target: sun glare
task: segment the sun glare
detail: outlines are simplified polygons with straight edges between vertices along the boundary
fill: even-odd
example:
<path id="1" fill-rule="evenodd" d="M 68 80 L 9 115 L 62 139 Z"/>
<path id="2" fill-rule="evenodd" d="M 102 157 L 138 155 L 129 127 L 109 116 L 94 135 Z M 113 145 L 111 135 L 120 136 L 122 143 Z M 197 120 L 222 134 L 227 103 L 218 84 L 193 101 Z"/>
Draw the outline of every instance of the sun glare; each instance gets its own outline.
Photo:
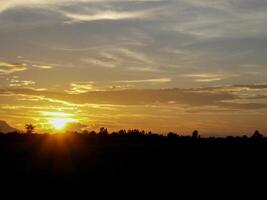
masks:
<path id="1" fill-rule="evenodd" d="M 53 127 L 53 128 L 57 130 L 61 130 L 65 128 L 67 124 L 75 121 L 74 119 L 66 118 L 53 118 L 49 120 L 49 122 Z"/>
<path id="2" fill-rule="evenodd" d="M 42 115 L 46 116 L 48 118 L 48 122 L 53 128 L 54 129 L 58 131 L 63 130 L 68 124 L 77 121 L 73 118 L 73 114 L 71 114 L 60 112 L 42 112 Z"/>

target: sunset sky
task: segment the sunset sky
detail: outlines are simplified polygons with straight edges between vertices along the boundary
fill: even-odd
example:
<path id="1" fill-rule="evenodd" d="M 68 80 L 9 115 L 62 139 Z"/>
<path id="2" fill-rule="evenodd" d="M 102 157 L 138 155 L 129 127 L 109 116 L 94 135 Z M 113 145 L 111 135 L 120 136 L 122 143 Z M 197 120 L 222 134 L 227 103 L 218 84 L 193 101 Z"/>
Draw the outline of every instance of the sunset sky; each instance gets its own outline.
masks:
<path id="1" fill-rule="evenodd" d="M 140 1 L 94 0 L 0 0 L 0 120 L 4 120 L 14 127 L 23 129 L 25 123 L 34 123 L 39 131 L 52 131 L 66 124 L 72 130 L 97 130 L 101 127 L 106 127 L 110 130 L 137 128 L 162 133 L 172 131 L 187 134 L 197 129 L 204 134 L 210 135 L 233 134 L 250 134 L 256 129 L 267 133 L 266 119 L 267 115 L 267 1 L 261 0 L 144 0 Z"/>

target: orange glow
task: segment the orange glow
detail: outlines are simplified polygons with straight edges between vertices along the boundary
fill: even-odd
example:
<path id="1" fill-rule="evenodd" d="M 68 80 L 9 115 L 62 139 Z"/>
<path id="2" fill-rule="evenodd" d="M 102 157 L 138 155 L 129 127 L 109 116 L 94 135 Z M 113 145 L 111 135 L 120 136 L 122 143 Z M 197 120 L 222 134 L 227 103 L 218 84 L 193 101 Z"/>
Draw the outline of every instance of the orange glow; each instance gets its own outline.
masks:
<path id="1" fill-rule="evenodd" d="M 70 114 L 62 112 L 42 112 L 43 115 L 48 117 L 47 118 L 48 124 L 52 126 L 53 128 L 54 129 L 60 131 L 58 130 L 63 130 L 69 123 L 76 122 L 77 120 L 73 118 L 73 114 Z"/>
<path id="2" fill-rule="evenodd" d="M 59 130 L 63 130 L 66 126 L 68 123 L 76 121 L 74 119 L 68 118 L 53 118 L 49 120 L 49 122 L 53 127 L 54 129 Z"/>

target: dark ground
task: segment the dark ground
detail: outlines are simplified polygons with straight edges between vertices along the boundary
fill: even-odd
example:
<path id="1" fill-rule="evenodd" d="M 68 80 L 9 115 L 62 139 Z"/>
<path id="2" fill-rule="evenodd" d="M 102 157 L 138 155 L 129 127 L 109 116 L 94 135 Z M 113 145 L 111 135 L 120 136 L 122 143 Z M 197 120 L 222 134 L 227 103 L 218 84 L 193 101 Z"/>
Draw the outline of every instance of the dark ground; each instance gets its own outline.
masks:
<path id="1" fill-rule="evenodd" d="M 167 137 L 152 135 L 82 135 L 78 134 L 56 135 L 50 135 L 0 134 L 0 170 L 1 184 L 13 188 L 21 188 L 26 187 L 30 190 L 41 189 L 47 193 L 51 188 L 60 190 L 71 191 L 80 190 L 89 195 L 93 194 L 99 196 L 118 197 L 122 196 L 126 199 L 174 199 L 182 193 L 193 194 L 228 194 L 233 192 L 237 194 L 244 194 L 248 192 L 266 192 L 267 169 L 266 160 L 267 138 L 239 138 L 230 137 L 223 139 L 211 138 L 207 139 L 187 137 L 180 137 L 173 135 Z"/>

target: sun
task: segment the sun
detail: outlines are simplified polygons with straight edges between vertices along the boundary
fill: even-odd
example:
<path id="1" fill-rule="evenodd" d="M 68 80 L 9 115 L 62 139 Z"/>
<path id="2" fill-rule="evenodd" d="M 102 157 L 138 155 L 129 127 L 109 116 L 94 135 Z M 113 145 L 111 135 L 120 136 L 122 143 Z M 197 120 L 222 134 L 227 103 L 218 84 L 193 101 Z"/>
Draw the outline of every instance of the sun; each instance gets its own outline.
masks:
<path id="1" fill-rule="evenodd" d="M 47 124 L 55 130 L 57 131 L 61 131 L 64 130 L 69 123 L 75 122 L 77 121 L 75 115 L 73 114 L 62 112 L 54 112 L 44 111 L 40 113 L 47 119 Z"/>
<path id="2" fill-rule="evenodd" d="M 53 127 L 54 129 L 59 130 L 63 130 L 66 126 L 67 124 L 75 121 L 74 119 L 68 118 L 51 118 L 49 121 L 49 122 Z"/>

